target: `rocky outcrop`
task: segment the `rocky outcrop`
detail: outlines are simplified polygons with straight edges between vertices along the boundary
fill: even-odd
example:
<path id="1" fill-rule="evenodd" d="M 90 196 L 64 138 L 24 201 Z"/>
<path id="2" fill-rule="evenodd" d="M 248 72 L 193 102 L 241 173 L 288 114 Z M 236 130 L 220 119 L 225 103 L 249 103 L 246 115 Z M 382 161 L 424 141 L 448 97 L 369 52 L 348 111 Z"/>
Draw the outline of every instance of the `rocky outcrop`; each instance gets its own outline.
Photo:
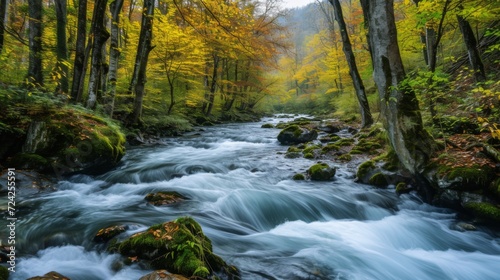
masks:
<path id="1" fill-rule="evenodd" d="M 296 125 L 291 125 L 286 128 L 282 130 L 279 134 L 277 138 L 280 143 L 285 145 L 305 143 L 311 141 L 315 140 L 318 136 L 317 130 L 311 129 L 312 130 Z"/>
<path id="2" fill-rule="evenodd" d="M 239 279 L 239 271 L 233 266 L 227 265 L 221 258 L 213 253 L 211 242 L 203 233 L 200 225 L 191 218 L 184 217 L 176 220 L 152 226 L 147 230 L 143 232 L 137 233 L 120 243 L 113 246 L 117 251 L 123 255 L 147 262 L 155 269 L 165 269 L 170 272 L 182 275 L 188 277 L 200 277 L 207 278 L 211 276 L 222 275 L 226 278 L 231 279 Z"/>

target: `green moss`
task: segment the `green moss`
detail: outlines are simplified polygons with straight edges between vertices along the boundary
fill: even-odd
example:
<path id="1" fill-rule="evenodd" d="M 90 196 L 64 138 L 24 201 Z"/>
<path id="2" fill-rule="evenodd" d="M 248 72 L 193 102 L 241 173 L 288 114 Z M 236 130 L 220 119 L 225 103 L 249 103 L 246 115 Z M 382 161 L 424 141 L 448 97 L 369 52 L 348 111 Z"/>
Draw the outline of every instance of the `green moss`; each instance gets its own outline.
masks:
<path id="1" fill-rule="evenodd" d="M 302 153 L 300 152 L 288 152 L 285 154 L 285 158 L 293 159 L 302 157 Z"/>
<path id="2" fill-rule="evenodd" d="M 398 195 L 405 194 L 403 193 L 407 193 L 411 190 L 410 189 L 405 182 L 400 182 L 396 185 L 396 189 L 395 190 Z"/>
<path id="3" fill-rule="evenodd" d="M 296 146 L 290 146 L 287 150 L 287 152 L 301 152 L 301 149 Z"/>
<path id="4" fill-rule="evenodd" d="M 378 172 L 380 173 L 376 173 L 372 176 L 371 176 L 369 180 L 369 184 L 373 185 L 380 188 L 386 187 L 388 186 L 388 182 L 386 176 L 382 173 Z"/>
<path id="5" fill-rule="evenodd" d="M 50 168 L 51 166 L 49 161 L 44 157 L 37 154 L 27 153 L 22 153 L 15 155 L 11 160 L 9 164 L 13 167 L 20 169 L 29 169 L 46 170 Z"/>
<path id="6" fill-rule="evenodd" d="M 336 145 L 341 146 L 348 146 L 352 145 L 355 141 L 354 139 L 350 138 L 343 138 L 335 142 Z"/>
<path id="7" fill-rule="evenodd" d="M 331 179 L 335 174 L 336 173 L 336 169 L 329 166 L 328 164 L 324 163 L 319 163 L 310 167 L 307 172 L 311 179 L 311 180 L 320 181 L 327 181 Z"/>
<path id="8" fill-rule="evenodd" d="M 464 205 L 464 208 L 472 213 L 475 217 L 479 219 L 487 222 L 500 223 L 500 209 L 496 206 L 489 203 L 483 202 L 469 202 Z"/>
<path id="9" fill-rule="evenodd" d="M 267 123 L 265 124 L 264 124 L 260 127 L 263 128 L 274 128 L 274 125 L 272 124 Z"/>
<path id="10" fill-rule="evenodd" d="M 347 162 L 352 160 L 352 156 L 349 154 L 344 154 L 340 155 L 337 159 L 344 162 Z"/>
<path id="11" fill-rule="evenodd" d="M 325 154 L 332 151 L 338 151 L 340 148 L 340 146 L 336 144 L 329 144 L 325 146 L 324 146 L 321 151 L 322 154 Z"/>
<path id="12" fill-rule="evenodd" d="M 313 153 L 306 153 L 305 155 L 304 153 L 304 158 L 309 159 L 314 159 L 315 157 Z"/>
<path id="13" fill-rule="evenodd" d="M 491 168 L 485 167 L 474 166 L 472 167 L 461 167 L 451 168 L 446 177 L 447 180 L 453 181 L 455 180 L 461 182 L 455 184 L 455 188 L 466 190 L 467 189 L 476 189 L 486 187 L 492 181 L 492 177 L 494 174 Z"/>
<path id="14" fill-rule="evenodd" d="M 152 226 L 146 231 L 132 236 L 119 245 L 118 249 L 120 253 L 129 256 L 136 256 L 142 259 L 149 260 L 154 268 L 159 269 L 166 269 L 171 272 L 181 274 L 188 277 L 194 276 L 207 277 L 215 271 L 225 270 L 227 266 L 221 258 L 213 254 L 211 241 L 203 234 L 201 226 L 191 218 L 187 217 L 183 217 L 174 221 Z"/>
<path id="15" fill-rule="evenodd" d="M 299 173 L 298 173 L 293 176 L 293 180 L 305 180 L 305 176 L 303 174 Z"/>
<path id="16" fill-rule="evenodd" d="M 376 167 L 374 161 L 369 160 L 361 164 L 358 168 L 357 172 L 357 176 L 358 178 L 362 178 L 364 177 L 368 174 L 370 170 L 374 169 Z"/>
<path id="17" fill-rule="evenodd" d="M 317 150 L 318 150 L 322 148 L 322 145 L 318 145 L 320 144 L 316 145 L 312 145 L 308 146 L 304 149 L 303 149 L 302 153 L 304 154 L 313 153 Z"/>
<path id="18" fill-rule="evenodd" d="M 354 149 L 354 148 L 349 152 L 351 155 L 361 154 L 365 153 L 364 152 L 357 149 Z"/>
<path id="19" fill-rule="evenodd" d="M 376 149 L 381 149 L 382 147 L 382 145 L 377 142 L 373 141 L 370 141 L 366 139 L 362 139 L 352 148 L 366 153 L 374 154 L 377 153 Z"/>

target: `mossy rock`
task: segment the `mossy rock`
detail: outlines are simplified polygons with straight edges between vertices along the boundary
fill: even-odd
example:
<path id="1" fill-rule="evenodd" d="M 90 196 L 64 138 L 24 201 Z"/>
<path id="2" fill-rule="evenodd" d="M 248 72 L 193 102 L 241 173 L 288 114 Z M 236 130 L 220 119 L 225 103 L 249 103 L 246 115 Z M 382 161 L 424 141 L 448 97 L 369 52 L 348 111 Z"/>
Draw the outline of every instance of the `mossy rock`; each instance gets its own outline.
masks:
<path id="1" fill-rule="evenodd" d="M 471 167 L 460 167 L 450 168 L 447 172 L 444 178 L 448 181 L 453 182 L 450 187 L 454 189 L 461 190 L 480 190 L 487 189 L 489 185 L 494 179 L 495 175 L 491 167 L 483 166 L 484 167 L 477 166 Z"/>
<path id="2" fill-rule="evenodd" d="M 354 149 L 354 148 L 349 152 L 351 155 L 355 155 L 364 154 L 364 152 L 357 149 Z"/>
<path id="3" fill-rule="evenodd" d="M 369 184 L 379 188 L 384 188 L 388 186 L 389 185 L 388 181 L 386 177 L 383 173 L 379 172 L 371 176 L 369 180 Z"/>
<path id="4" fill-rule="evenodd" d="M 465 209 L 471 213 L 479 220 L 484 222 L 496 224 L 500 223 L 500 208 L 492 204 L 485 202 L 469 202 L 464 205 L 464 209 Z"/>
<path id="5" fill-rule="evenodd" d="M 293 180 L 305 180 L 305 176 L 303 174 L 299 173 L 298 173 L 293 176 Z"/>
<path id="6" fill-rule="evenodd" d="M 312 153 L 306 153 L 305 155 L 304 153 L 304 158 L 309 159 L 314 159 L 315 157 L 316 156 Z"/>
<path id="7" fill-rule="evenodd" d="M 238 278 L 238 271 L 233 267 L 229 266 L 219 257 L 213 253 L 211 241 L 205 236 L 200 225 L 190 217 L 183 217 L 173 221 L 151 226 L 147 231 L 135 234 L 118 245 L 118 251 L 125 256 L 136 257 L 149 262 L 154 269 L 165 269 L 173 273 L 180 274 L 187 277 L 201 277 L 206 278 L 219 272 L 223 273 L 230 278 Z"/>
<path id="8" fill-rule="evenodd" d="M 307 172 L 307 173 L 311 179 L 311 180 L 318 181 L 328 181 L 332 179 L 332 177 L 334 177 L 336 173 L 336 168 L 332 167 L 325 163 L 317 163 L 309 168 Z"/>
<path id="9" fill-rule="evenodd" d="M 287 150 L 287 152 L 302 152 L 302 149 L 296 146 L 290 146 Z"/>
<path id="10" fill-rule="evenodd" d="M 317 138 L 318 134 L 316 130 L 311 130 L 301 127 L 297 125 L 291 125 L 281 131 L 277 137 L 278 141 L 282 144 L 293 144 L 304 143 L 312 141 Z"/>
<path id="11" fill-rule="evenodd" d="M 342 138 L 335 142 L 336 145 L 343 146 L 348 146 L 352 145 L 355 141 L 354 139 L 350 138 Z"/>
<path id="12" fill-rule="evenodd" d="M 152 193 L 146 195 L 145 200 L 149 202 L 151 204 L 157 206 L 162 206 L 169 205 L 175 203 L 180 202 L 186 199 L 185 197 L 180 194 L 176 192 L 170 191 L 160 191 L 162 192 Z"/>
<path id="13" fill-rule="evenodd" d="M 320 144 L 316 145 L 310 145 L 303 149 L 302 152 L 304 154 L 310 153 L 314 153 L 316 151 L 320 150 L 322 147 L 322 145 L 318 145 Z"/>
<path id="14" fill-rule="evenodd" d="M 265 124 L 264 124 L 260 127 L 263 128 L 272 128 L 276 127 L 272 124 L 267 123 Z"/>
<path id="15" fill-rule="evenodd" d="M 19 169 L 32 169 L 42 171 L 50 171 L 51 167 L 50 161 L 44 157 L 37 154 L 31 153 L 19 153 L 14 156 L 9 162 L 10 166 Z"/>
<path id="16" fill-rule="evenodd" d="M 337 159 L 343 162 L 348 162 L 352 160 L 352 156 L 349 154 L 343 154 L 339 156 L 338 155 Z"/>
<path id="17" fill-rule="evenodd" d="M 301 158 L 302 157 L 302 153 L 300 152 L 288 152 L 285 154 L 285 158 L 293 159 L 297 158 Z"/>
<path id="18" fill-rule="evenodd" d="M 357 178 L 362 181 L 365 181 L 367 176 L 369 176 L 370 172 L 372 171 L 376 168 L 375 163 L 375 162 L 370 160 L 363 163 L 358 167 L 357 174 Z"/>
<path id="19" fill-rule="evenodd" d="M 118 235 L 126 231 L 126 226 L 120 225 L 114 225 L 116 226 L 111 226 L 106 228 L 100 229 L 96 234 L 93 239 L 94 242 L 100 243 L 104 243 L 109 241 Z"/>
<path id="20" fill-rule="evenodd" d="M 337 135 L 333 134 L 329 134 L 331 135 L 321 137 L 319 140 L 321 141 L 319 142 L 325 143 L 339 141 L 337 140 L 341 139 L 341 137 Z"/>
<path id="21" fill-rule="evenodd" d="M 381 149 L 382 147 L 383 146 L 379 143 L 375 141 L 370 141 L 366 139 L 362 139 L 358 141 L 358 142 L 353 148 L 353 149 L 361 151 L 365 153 L 374 154 L 378 153 L 377 152 L 377 149 Z"/>
<path id="22" fill-rule="evenodd" d="M 395 192 L 396 190 L 396 194 L 400 195 L 403 194 L 408 193 L 412 190 L 411 189 L 405 182 L 400 182 L 396 185 Z"/>
<path id="23" fill-rule="evenodd" d="M 327 144 L 326 146 L 322 147 L 321 153 L 324 154 L 326 154 L 333 151 L 338 151 L 340 150 L 340 146 L 335 143 L 336 144 Z"/>

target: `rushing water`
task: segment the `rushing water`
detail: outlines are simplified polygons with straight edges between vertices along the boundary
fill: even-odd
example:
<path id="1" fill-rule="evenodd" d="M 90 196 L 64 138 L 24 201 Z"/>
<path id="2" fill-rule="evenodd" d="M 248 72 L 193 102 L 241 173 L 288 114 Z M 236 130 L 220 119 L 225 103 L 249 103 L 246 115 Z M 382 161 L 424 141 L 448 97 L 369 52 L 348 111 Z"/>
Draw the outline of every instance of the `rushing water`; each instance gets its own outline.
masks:
<path id="1" fill-rule="evenodd" d="M 79 175 L 57 184 L 57 191 L 23 197 L 17 228 L 17 253 L 23 255 L 10 279 L 24 279 L 54 270 L 75 280 L 108 279 L 138 279 L 149 272 L 137 265 L 127 266 L 122 264 L 120 256 L 106 253 L 102 247 L 93 243 L 92 238 L 100 228 L 120 224 L 130 225 L 128 234 L 146 229 L 150 225 L 188 215 L 196 219 L 213 243 L 215 253 L 241 269 L 243 279 L 500 279 L 500 233 L 482 228 L 476 231 L 461 231 L 457 229 L 456 214 L 451 211 L 426 205 L 413 195 L 396 196 L 393 189 L 382 190 L 354 183 L 354 171 L 343 163 L 327 162 L 340 168 L 333 182 L 292 181 L 293 174 L 305 171 L 314 161 L 303 159 L 285 159 L 283 153 L 288 148 L 279 144 L 276 139 L 279 130 L 259 128 L 265 122 L 278 122 L 278 119 L 264 119 L 261 123 L 234 124 L 205 128 L 198 133 L 165 140 L 164 145 L 137 148 L 129 150 L 120 167 L 102 176 L 92 177 Z M 160 190 L 177 191 L 190 199 L 170 207 L 157 207 L 147 204 L 144 199 L 146 194 Z"/>

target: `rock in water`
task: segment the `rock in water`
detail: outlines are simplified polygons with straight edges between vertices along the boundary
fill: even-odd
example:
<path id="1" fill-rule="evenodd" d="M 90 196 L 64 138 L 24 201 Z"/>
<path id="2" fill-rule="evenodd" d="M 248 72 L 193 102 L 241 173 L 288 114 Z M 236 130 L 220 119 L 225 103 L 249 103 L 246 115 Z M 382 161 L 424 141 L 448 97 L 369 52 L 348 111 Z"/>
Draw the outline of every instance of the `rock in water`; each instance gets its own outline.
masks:
<path id="1" fill-rule="evenodd" d="M 212 275 L 224 274 L 224 278 L 235 279 L 239 279 L 239 272 L 236 267 L 227 265 L 221 258 L 213 253 L 211 241 L 205 236 L 199 224 L 191 218 L 187 217 L 183 217 L 176 220 L 151 226 L 147 231 L 136 233 L 121 243 L 117 245 L 118 251 L 122 254 L 126 256 L 149 262 L 154 269 L 165 269 L 173 273 L 180 274 L 187 277 L 196 276 L 206 278 Z"/>
<path id="2" fill-rule="evenodd" d="M 53 271 L 50 272 L 42 276 L 38 276 L 29 278 L 26 280 L 69 280 L 71 279 L 58 273 Z"/>
<path id="3" fill-rule="evenodd" d="M 286 128 L 282 130 L 279 134 L 277 138 L 280 143 L 285 145 L 290 144 L 295 144 L 304 143 L 315 140 L 318 136 L 317 130 L 311 130 L 301 127 L 297 125 L 291 125 Z"/>
<path id="4" fill-rule="evenodd" d="M 336 168 L 332 167 L 325 163 L 319 163 L 310 167 L 307 172 L 311 179 L 311 180 L 318 181 L 326 181 L 330 180 L 335 176 L 336 172 Z"/>

